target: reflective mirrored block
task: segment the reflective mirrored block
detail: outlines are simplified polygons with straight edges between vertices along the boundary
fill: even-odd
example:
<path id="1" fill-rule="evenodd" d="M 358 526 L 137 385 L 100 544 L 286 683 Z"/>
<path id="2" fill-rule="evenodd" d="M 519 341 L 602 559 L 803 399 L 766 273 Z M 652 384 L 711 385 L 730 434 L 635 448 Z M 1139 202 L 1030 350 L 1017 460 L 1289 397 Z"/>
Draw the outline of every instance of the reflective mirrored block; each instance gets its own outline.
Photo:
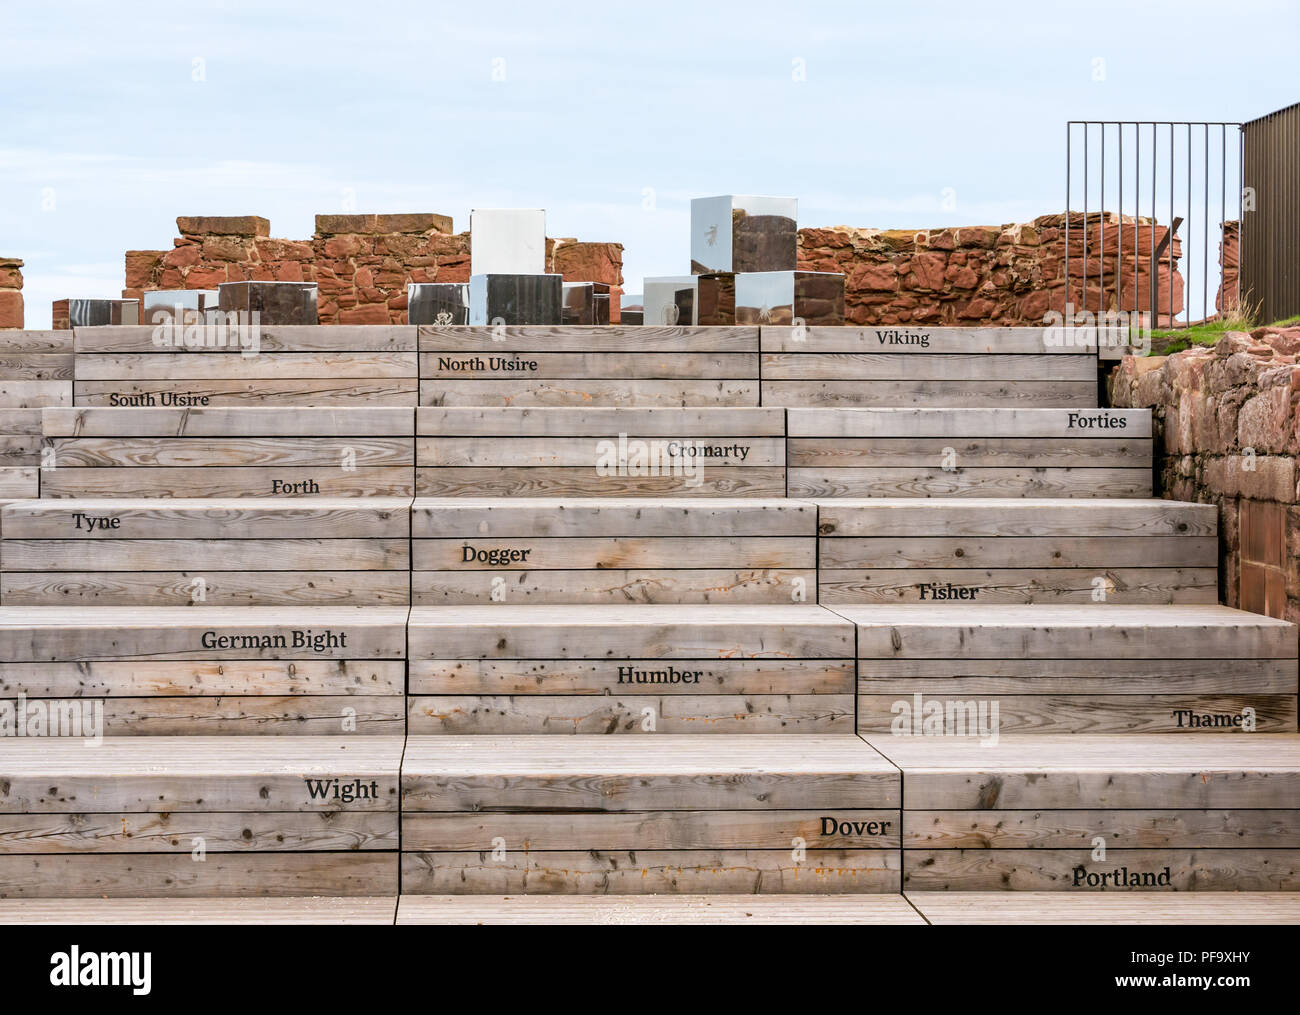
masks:
<path id="1" fill-rule="evenodd" d="M 414 325 L 467 325 L 469 321 L 469 283 L 410 283 L 408 287 L 408 323 Z"/>
<path id="2" fill-rule="evenodd" d="M 644 279 L 643 308 L 643 324 L 661 326 L 692 325 L 698 323 L 695 312 L 695 292 L 698 282 L 698 275 L 649 277 Z"/>
<path id="3" fill-rule="evenodd" d="M 489 274 L 506 275 L 543 275 L 546 269 L 545 211 L 541 209 L 473 209 L 470 218 L 471 248 L 471 275 Z"/>
<path id="4" fill-rule="evenodd" d="M 609 284 L 590 282 L 564 282 L 563 287 L 562 323 L 568 325 L 606 325 L 610 323 L 610 288 Z"/>
<path id="5" fill-rule="evenodd" d="M 744 273 L 735 275 L 734 300 L 734 323 L 741 325 L 763 324 L 789 326 L 797 321 L 808 326 L 843 326 L 845 317 L 845 275 L 838 273 L 800 271 Z"/>
<path id="6" fill-rule="evenodd" d="M 210 318 L 213 311 L 219 310 L 219 291 L 214 290 L 162 290 L 143 293 L 143 323 L 154 324 L 190 320 L 200 323 Z"/>
<path id="7" fill-rule="evenodd" d="M 138 325 L 140 321 L 140 301 L 133 299 L 68 299 L 69 328 L 119 325 Z"/>
<path id="8" fill-rule="evenodd" d="M 563 280 L 560 274 L 486 274 L 471 276 L 469 287 L 469 325 L 560 325 L 562 320 Z"/>
<path id="9" fill-rule="evenodd" d="M 693 199 L 691 203 L 691 256 L 693 273 L 794 271 L 797 266 L 797 198 L 742 195 L 725 195 L 716 197 Z"/>
<path id="10" fill-rule="evenodd" d="M 738 276 L 733 272 L 698 274 L 696 321 L 699 325 L 736 325 L 736 280 Z"/>
<path id="11" fill-rule="evenodd" d="M 623 293 L 620 298 L 620 323 L 627 325 L 639 325 L 643 323 L 644 313 L 643 295 L 639 293 L 634 294 L 628 293 Z"/>
<path id="12" fill-rule="evenodd" d="M 224 313 L 259 314 L 258 323 L 266 325 L 314 325 L 318 323 L 317 284 L 311 283 L 262 281 L 222 283 L 219 287 L 219 309 Z"/>

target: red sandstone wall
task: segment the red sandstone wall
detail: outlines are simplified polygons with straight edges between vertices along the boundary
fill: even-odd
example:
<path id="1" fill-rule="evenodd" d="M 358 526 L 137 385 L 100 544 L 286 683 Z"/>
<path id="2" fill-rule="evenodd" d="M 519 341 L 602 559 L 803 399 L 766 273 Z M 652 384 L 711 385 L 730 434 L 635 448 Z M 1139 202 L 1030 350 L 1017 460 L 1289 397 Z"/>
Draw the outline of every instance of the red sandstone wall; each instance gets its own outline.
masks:
<path id="1" fill-rule="evenodd" d="M 1123 223 L 1112 213 L 1069 213 L 1070 279 L 1065 278 L 1065 215 L 1042 215 L 1031 223 L 918 230 L 883 230 L 843 227 L 802 229 L 799 233 L 799 267 L 805 269 L 846 273 L 846 319 L 851 324 L 1036 325 L 1050 308 L 1062 312 L 1068 298 L 1077 310 L 1147 310 L 1150 304 L 1151 278 L 1150 252 L 1164 237 L 1167 228 L 1127 217 Z M 1177 269 L 1181 243 L 1173 239 L 1175 269 L 1171 286 L 1167 255 L 1163 255 L 1155 273 L 1161 318 L 1183 309 L 1183 280 Z M 1122 276 L 1122 301 L 1116 298 L 1116 270 Z M 1107 301 L 1102 304 L 1103 272 Z M 1088 259 L 1084 260 L 1086 226 Z"/>
<path id="2" fill-rule="evenodd" d="M 1111 404 L 1118 407 L 1152 408 L 1156 429 L 1157 474 L 1161 495 L 1171 499 L 1215 503 L 1221 508 L 1222 595 L 1226 604 L 1300 623 L 1300 496 L 1296 493 L 1300 452 L 1300 329 L 1261 328 L 1251 333 L 1229 332 L 1212 348 L 1195 347 L 1168 357 L 1125 358 L 1110 377 Z"/>
<path id="3" fill-rule="evenodd" d="M 1225 308 L 1232 311 L 1237 309 L 1238 299 L 1238 286 L 1240 271 L 1240 221 L 1230 221 L 1223 223 L 1219 254 L 1219 262 L 1222 274 L 1220 286 L 1216 295 L 1215 307 L 1217 311 L 1223 312 Z"/>
<path id="4" fill-rule="evenodd" d="M 21 269 L 24 263 L 21 259 L 0 257 L 0 329 L 22 329 L 24 325 L 24 302 L 22 294 L 23 280 Z"/>
<path id="5" fill-rule="evenodd" d="M 408 282 L 468 282 L 470 268 L 469 233 L 453 234 L 451 217 L 428 213 L 378 215 L 317 215 L 313 239 L 302 241 L 271 238 L 269 221 L 258 216 L 177 218 L 178 236 L 171 250 L 126 251 L 124 298 L 139 298 L 145 290 L 208 289 L 228 281 L 262 280 L 315 282 L 319 289 L 319 313 L 321 324 L 406 324 Z M 601 282 L 621 286 L 622 244 L 613 243 L 582 243 L 574 239 L 547 240 L 547 270 L 563 274 L 566 280 Z"/>

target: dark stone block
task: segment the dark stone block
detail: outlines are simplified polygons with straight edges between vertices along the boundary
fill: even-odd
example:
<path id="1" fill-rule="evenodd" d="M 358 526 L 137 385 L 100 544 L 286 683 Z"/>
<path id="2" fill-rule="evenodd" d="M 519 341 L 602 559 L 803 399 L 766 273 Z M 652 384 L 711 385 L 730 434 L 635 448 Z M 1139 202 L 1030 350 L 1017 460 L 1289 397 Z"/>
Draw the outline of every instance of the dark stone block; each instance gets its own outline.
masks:
<path id="1" fill-rule="evenodd" d="M 563 282 L 560 274 L 483 274 L 472 276 L 469 284 L 470 300 L 469 323 L 473 325 L 560 325 L 562 320 Z"/>
<path id="2" fill-rule="evenodd" d="M 469 283 L 416 283 L 408 285 L 408 322 L 414 325 L 467 325 L 469 321 Z"/>
<path id="3" fill-rule="evenodd" d="M 219 308 L 223 313 L 258 314 L 258 323 L 265 325 L 314 325 L 318 323 L 317 288 L 316 283 L 254 281 L 222 283 L 219 288 Z"/>

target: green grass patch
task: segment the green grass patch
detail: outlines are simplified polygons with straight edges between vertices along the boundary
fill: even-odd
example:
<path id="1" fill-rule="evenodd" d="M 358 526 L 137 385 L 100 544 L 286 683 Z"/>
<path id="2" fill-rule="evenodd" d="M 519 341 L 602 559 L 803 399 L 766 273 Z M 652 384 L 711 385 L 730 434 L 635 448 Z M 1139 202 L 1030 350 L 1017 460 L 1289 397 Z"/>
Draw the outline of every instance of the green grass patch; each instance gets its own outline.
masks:
<path id="1" fill-rule="evenodd" d="M 1234 317 L 1209 322 L 1182 329 L 1153 329 L 1151 333 L 1152 340 L 1149 355 L 1156 356 L 1169 355 L 1195 346 L 1212 347 L 1229 331 L 1251 332 L 1261 325 L 1249 319 Z M 1282 321 L 1273 322 L 1269 327 L 1290 327 L 1300 324 L 1300 316 Z"/>

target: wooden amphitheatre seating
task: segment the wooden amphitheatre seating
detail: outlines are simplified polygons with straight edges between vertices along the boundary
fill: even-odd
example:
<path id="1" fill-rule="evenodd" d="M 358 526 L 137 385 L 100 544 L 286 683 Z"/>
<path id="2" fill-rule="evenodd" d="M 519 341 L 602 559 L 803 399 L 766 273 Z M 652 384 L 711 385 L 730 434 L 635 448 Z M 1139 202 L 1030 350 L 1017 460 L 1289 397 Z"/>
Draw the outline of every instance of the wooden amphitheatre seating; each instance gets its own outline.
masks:
<path id="1" fill-rule="evenodd" d="M 1300 917 L 1300 778 L 1295 627 L 1221 605 L 1216 508 L 1153 498 L 1151 413 L 1098 407 L 1096 345 L 1057 342 L 1046 330 L 1044 328 L 268 326 L 257 346 L 159 343 L 149 326 L 0 335 L 0 920 L 359 922 L 967 922 L 995 918 L 1206 919 L 1205 905 L 1169 892 L 1250 893 L 1266 919 Z"/>

